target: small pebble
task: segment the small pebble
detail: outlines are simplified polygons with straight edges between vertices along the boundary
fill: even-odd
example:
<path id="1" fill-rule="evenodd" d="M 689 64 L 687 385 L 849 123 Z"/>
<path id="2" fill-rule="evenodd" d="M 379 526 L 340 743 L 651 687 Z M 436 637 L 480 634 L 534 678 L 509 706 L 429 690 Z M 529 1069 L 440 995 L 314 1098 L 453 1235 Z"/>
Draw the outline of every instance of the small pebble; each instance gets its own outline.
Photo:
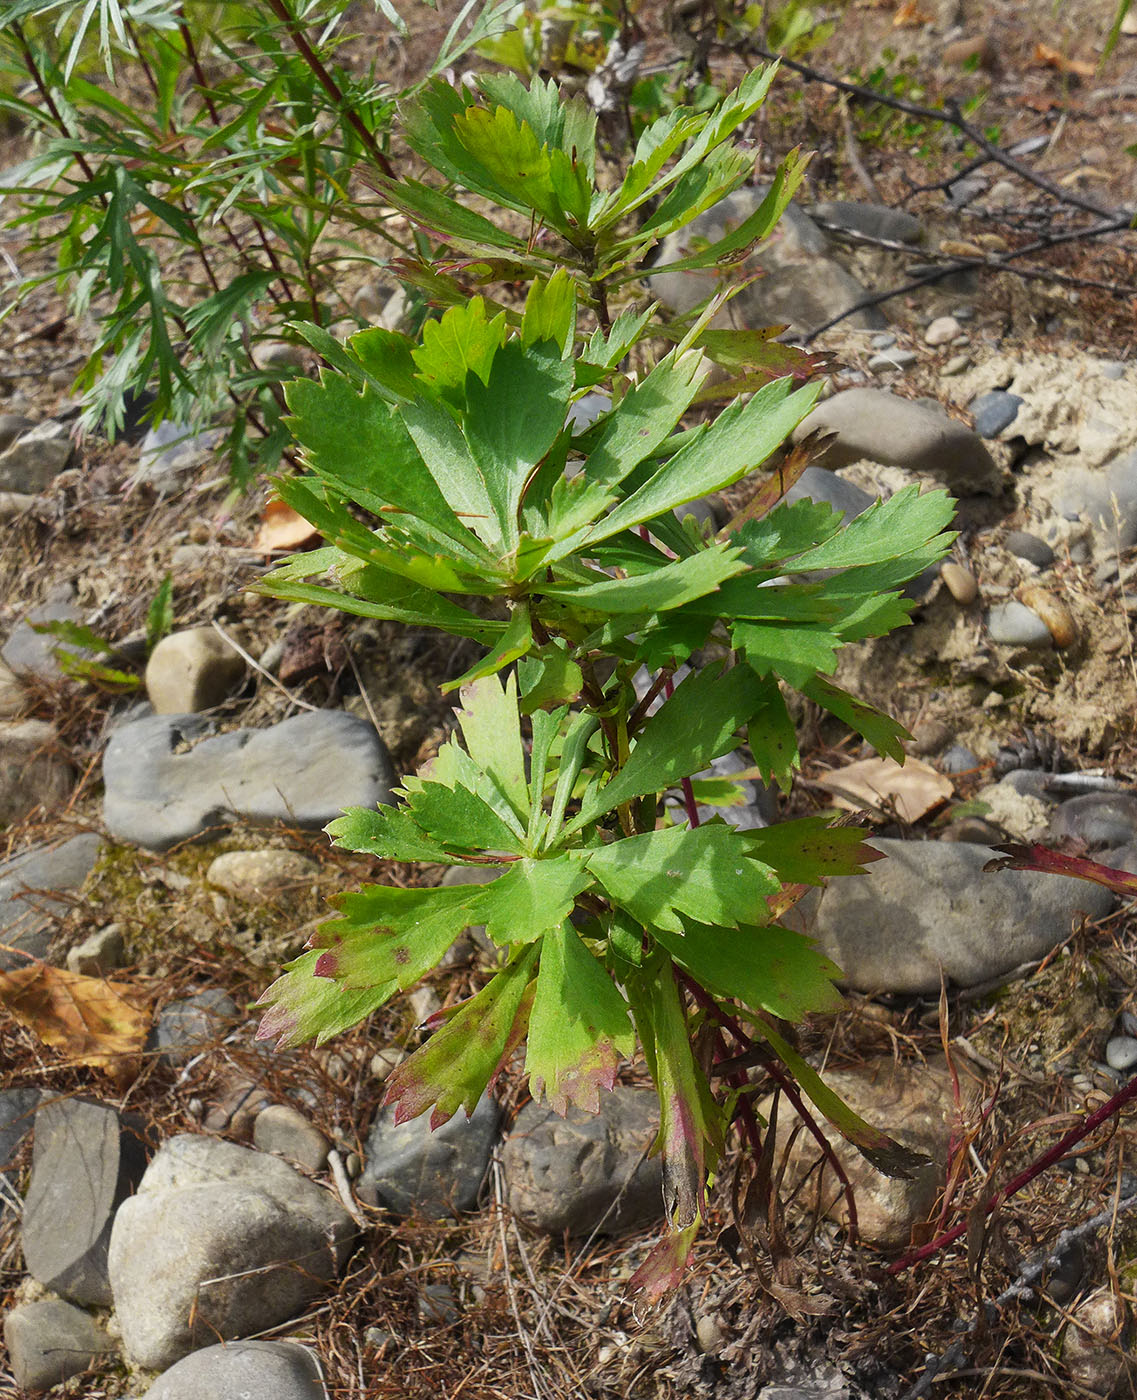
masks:
<path id="1" fill-rule="evenodd" d="M 1121 380 L 1124 376 L 1128 367 L 1125 361 L 1103 361 L 1100 367 L 1102 375 L 1107 379 L 1113 381 Z"/>
<path id="2" fill-rule="evenodd" d="M 953 356 L 945 363 L 940 372 L 942 377 L 948 377 L 957 375 L 965 371 L 971 364 L 971 355 L 965 351 Z"/>
<path id="3" fill-rule="evenodd" d="M 1055 554 L 1049 545 L 1036 535 L 1025 531 L 1010 531 L 1006 537 L 1004 543 L 1009 552 L 1019 558 L 1025 559 L 1040 569 L 1047 569 L 1055 562 Z"/>
<path id="4" fill-rule="evenodd" d="M 974 417 L 976 431 L 983 438 L 991 439 L 996 437 L 1013 422 L 1021 405 L 1025 402 L 1021 397 L 1002 390 L 994 390 L 977 397 L 970 402 L 969 408 Z"/>
<path id="5" fill-rule="evenodd" d="M 725 1340 L 725 1335 L 721 1320 L 717 1314 L 700 1315 L 696 1323 L 696 1336 L 700 1350 L 705 1354 L 715 1356 L 721 1349 Z"/>
<path id="6" fill-rule="evenodd" d="M 876 374 L 909 367 L 917 361 L 918 357 L 914 351 L 899 349 L 889 351 L 875 355 L 868 361 L 867 367 L 870 372 Z"/>
<path id="7" fill-rule="evenodd" d="M 1115 1036 L 1110 1039 L 1106 1047 L 1105 1059 L 1110 1068 L 1120 1072 L 1125 1072 L 1137 1066 L 1137 1040 L 1129 1036 Z"/>
<path id="8" fill-rule="evenodd" d="M 975 769 L 979 766 L 980 760 L 970 749 L 962 745 L 954 744 L 942 754 L 939 763 L 941 770 L 948 774 L 957 774 Z"/>
<path id="9" fill-rule="evenodd" d="M 1047 624 L 1030 608 L 1017 601 L 1010 601 L 991 608 L 987 616 L 987 629 L 992 641 L 1000 645 L 1040 648 L 1053 646 L 1053 639 Z"/>
<path id="10" fill-rule="evenodd" d="M 873 349 L 879 351 L 889 350 L 896 346 L 897 342 L 897 335 L 890 333 L 882 333 L 873 336 L 870 343 Z"/>
<path id="11" fill-rule="evenodd" d="M 961 606 L 969 606 L 974 603 L 978 595 L 978 584 L 973 574 L 959 564 L 949 561 L 941 566 L 941 576 L 953 599 Z"/>
<path id="12" fill-rule="evenodd" d="M 925 343 L 931 346 L 936 347 L 948 344 L 961 333 L 962 328 L 956 318 L 950 315 L 935 318 L 926 329 L 924 337 Z"/>

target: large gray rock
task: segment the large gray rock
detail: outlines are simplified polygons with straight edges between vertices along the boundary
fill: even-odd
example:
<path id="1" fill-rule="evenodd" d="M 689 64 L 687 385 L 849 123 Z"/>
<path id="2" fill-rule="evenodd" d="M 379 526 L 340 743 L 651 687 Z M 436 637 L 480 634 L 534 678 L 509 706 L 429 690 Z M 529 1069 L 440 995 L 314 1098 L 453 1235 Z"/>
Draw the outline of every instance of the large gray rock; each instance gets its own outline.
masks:
<path id="1" fill-rule="evenodd" d="M 203 1348 L 188 1355 L 164 1372 L 145 1393 L 141 1400 L 318 1400 L 328 1400 L 316 1355 L 309 1349 L 294 1342 L 268 1341 L 233 1341 Z"/>
<path id="2" fill-rule="evenodd" d="M 107 1271 L 107 1252 L 115 1210 L 142 1178 L 146 1153 L 138 1122 L 122 1119 L 112 1106 L 75 1098 L 45 1101 L 36 1113 L 32 1173 L 22 1219 L 22 1244 L 27 1270 L 39 1283 L 76 1302 L 109 1307 L 112 1298 Z"/>
<path id="3" fill-rule="evenodd" d="M 928 400 L 906 400 L 885 390 L 858 387 L 845 390 L 820 403 L 794 432 L 795 442 L 816 430 L 837 433 L 837 438 L 817 461 L 823 467 L 835 471 L 860 459 L 930 474 L 954 491 L 964 494 L 999 492 L 1002 484 L 999 470 L 983 442 L 973 430 L 949 416 L 939 404 Z"/>
<path id="4" fill-rule="evenodd" d="M 15 1306 L 5 1317 L 3 1330 L 13 1376 L 18 1386 L 30 1392 L 42 1391 L 86 1370 L 102 1356 L 115 1350 L 115 1342 L 85 1311 L 61 1299 L 46 1299 Z"/>
<path id="5" fill-rule="evenodd" d="M 1137 842 L 1137 795 L 1129 792 L 1092 792 L 1066 800 L 1058 808 L 1050 821 L 1050 837 L 1054 840 L 1072 839 L 1082 841 L 1090 851 L 1124 847 Z"/>
<path id="6" fill-rule="evenodd" d="M 246 662 L 213 627 L 200 627 L 175 632 L 161 640 L 150 655 L 146 668 L 145 681 L 148 697 L 155 713 L 159 715 L 195 713 L 219 705 L 240 684 L 246 673 Z"/>
<path id="7" fill-rule="evenodd" d="M 122 725 L 113 733 L 104 757 L 104 818 L 109 831 L 119 839 L 158 851 L 238 819 L 248 822 L 284 821 L 307 828 L 322 828 L 348 806 L 370 807 L 390 802 L 394 773 L 384 744 L 368 722 L 340 711 L 318 711 L 295 716 L 265 730 L 238 730 L 210 737 L 208 722 L 200 716 L 154 716 Z"/>
<path id="8" fill-rule="evenodd" d="M 27 693 L 18 678 L 5 661 L 0 660 L 0 718 L 12 718 L 22 713 L 28 702 Z"/>
<path id="9" fill-rule="evenodd" d="M 65 756 L 59 752 L 56 732 L 50 723 L 36 719 L 0 721 L 0 825 L 21 821 L 40 806 L 49 810 L 61 806 L 71 792 L 74 780 L 74 770 Z"/>
<path id="10" fill-rule="evenodd" d="M 468 1119 L 461 1110 L 435 1131 L 431 1131 L 429 1113 L 396 1125 L 393 1108 L 380 1110 L 373 1122 L 365 1150 L 365 1166 L 356 1188 L 358 1196 L 368 1204 L 380 1205 L 401 1215 L 417 1214 L 438 1219 L 475 1208 L 498 1135 L 501 1109 L 488 1094 L 483 1096 Z"/>
<path id="11" fill-rule="evenodd" d="M 924 233 L 919 219 L 906 211 L 879 204 L 839 200 L 817 203 L 809 208 L 811 217 L 855 234 L 862 234 L 870 238 L 906 243 L 918 243 Z"/>
<path id="12" fill-rule="evenodd" d="M 185 476 L 207 461 L 224 436 L 221 430 L 192 425 L 170 419 L 149 427 L 140 445 L 139 464 L 133 479 L 134 483 L 148 485 L 161 497 L 182 489 Z"/>
<path id="13" fill-rule="evenodd" d="M 42 846 L 23 852 L 0 864 L 0 946 L 0 971 L 27 964 L 21 953 L 41 958 L 46 955 L 56 922 L 71 906 L 71 901 L 55 897 L 80 888 L 97 861 L 101 847 L 100 838 L 94 833 L 82 833 L 54 847 Z"/>
<path id="14" fill-rule="evenodd" d="M 845 525 L 858 516 L 879 498 L 874 496 L 841 477 L 834 471 L 812 465 L 805 468 L 798 479 L 785 493 L 784 502 L 791 505 L 805 499 L 830 505 L 833 510 L 843 512 Z"/>
<path id="15" fill-rule="evenodd" d="M 31 494 L 43 491 L 59 473 L 69 465 L 74 447 L 63 426 L 52 421 L 28 430 L 0 454 L 0 490 Z"/>
<path id="16" fill-rule="evenodd" d="M 135 1194 L 118 1209 L 111 1238 L 108 1269 L 125 1350 L 140 1365 L 157 1369 L 169 1366 L 199 1345 L 259 1332 L 301 1312 L 332 1280 L 347 1258 L 356 1228 L 340 1202 L 278 1158 L 215 1139 L 180 1134 L 165 1143 L 152 1162 Z"/>
<path id="17" fill-rule="evenodd" d="M 658 1098 L 653 1090 L 619 1086 L 601 1097 L 599 1114 L 591 1114 L 573 1106 L 563 1119 L 546 1105 L 531 1102 L 520 1112 L 505 1142 L 502 1157 L 511 1212 L 528 1224 L 554 1236 L 587 1234 L 595 1229 L 611 1234 L 662 1218 L 663 1210 L 661 1158 L 646 1154 L 659 1128 Z"/>
<path id="18" fill-rule="evenodd" d="M 1106 557 L 1115 557 L 1119 549 L 1123 552 L 1137 544 L 1137 450 L 1112 461 L 1104 470 L 1073 469 L 1063 476 L 1055 497 L 1055 505 L 1059 513 L 1070 519 L 1083 518 L 1095 528 L 1095 549 Z"/>
<path id="19" fill-rule="evenodd" d="M 737 325 L 754 328 L 787 322 L 794 332 L 807 332 L 829 321 L 865 296 L 864 286 L 832 257 L 830 241 L 799 207 L 791 203 L 768 239 L 743 263 L 744 272 L 766 272 L 737 295 L 715 320 L 715 325 Z M 691 255 L 707 241 L 718 241 L 753 213 L 765 195 L 765 189 L 745 188 L 734 192 L 665 240 L 649 280 L 651 294 L 680 315 L 688 312 L 719 289 L 722 283 L 713 270 L 667 272 L 666 265 Z M 847 319 L 851 325 L 874 330 L 887 323 L 876 307 L 856 312 Z"/>
<path id="20" fill-rule="evenodd" d="M 1044 957 L 1069 935 L 1075 916 L 1103 917 L 1113 907 L 1114 897 L 1100 886 L 1064 876 L 1006 870 L 986 875 L 982 866 L 992 858 L 989 849 L 964 843 L 912 842 L 873 837 L 871 844 L 888 858 L 869 865 L 867 874 L 834 879 L 824 892 L 810 892 L 785 921 L 814 937 L 822 951 L 841 967 L 848 984 L 861 991 L 909 994 L 938 992 L 942 976 L 949 984 L 967 988 L 1006 974 L 1023 963 Z"/>

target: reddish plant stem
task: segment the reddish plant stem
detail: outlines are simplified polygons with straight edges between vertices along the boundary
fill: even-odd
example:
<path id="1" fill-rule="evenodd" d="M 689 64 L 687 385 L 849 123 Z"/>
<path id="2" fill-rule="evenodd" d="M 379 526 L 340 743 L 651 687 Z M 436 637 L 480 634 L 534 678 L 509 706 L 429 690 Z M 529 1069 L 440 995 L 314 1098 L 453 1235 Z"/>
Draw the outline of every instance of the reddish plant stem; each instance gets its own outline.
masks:
<path id="1" fill-rule="evenodd" d="M 1100 1108 L 1083 1120 L 1082 1124 L 1069 1132 L 1025 1169 L 989 1198 L 984 1208 L 984 1215 L 988 1215 L 1061 1158 L 1103 1123 L 1137 1098 L 1137 1075 L 1126 1086 L 1113 1096 Z M 965 1219 L 946 1232 L 888 1266 L 887 1272 L 896 1275 L 939 1252 L 963 1236 L 967 1231 L 969 1221 Z"/>
<path id="2" fill-rule="evenodd" d="M 858 1232 L 858 1217 L 852 1185 L 831 1144 L 804 1103 L 793 1081 L 771 1055 L 746 1032 L 736 1018 L 730 1016 L 700 984 L 688 974 L 679 970 L 680 981 L 695 1001 L 724 1028 L 729 1031 L 744 1052 L 751 1052 L 760 1057 L 763 1067 L 781 1090 L 823 1153 L 826 1160 L 841 1184 L 848 1208 L 848 1226 L 851 1237 L 855 1239 Z"/>
<path id="3" fill-rule="evenodd" d="M 314 75 L 333 102 L 337 104 L 376 164 L 388 178 L 395 179 L 395 170 L 360 117 L 347 103 L 342 91 L 310 44 L 302 28 L 290 12 L 284 0 L 266 0 L 270 9 L 284 25 L 295 46 Z"/>

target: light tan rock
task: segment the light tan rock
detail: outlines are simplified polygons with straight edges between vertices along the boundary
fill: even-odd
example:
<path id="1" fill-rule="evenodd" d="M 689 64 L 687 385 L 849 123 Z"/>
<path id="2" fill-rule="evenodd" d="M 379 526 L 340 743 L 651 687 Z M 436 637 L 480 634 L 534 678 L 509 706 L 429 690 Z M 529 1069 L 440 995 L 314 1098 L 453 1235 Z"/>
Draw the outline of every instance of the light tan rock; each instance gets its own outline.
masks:
<path id="1" fill-rule="evenodd" d="M 1133 1337 L 1133 1320 L 1125 1303 L 1114 1296 L 1109 1289 L 1101 1289 L 1082 1301 L 1074 1310 L 1073 1317 L 1064 1334 L 1062 1357 L 1071 1379 L 1077 1384 L 1098 1395 L 1129 1395 L 1129 1385 L 1137 1376 L 1137 1360 L 1130 1353 Z"/>
<path id="2" fill-rule="evenodd" d="M 70 794 L 74 779 L 72 766 L 56 747 L 57 736 L 53 727 L 45 721 L 28 719 L 0 722 L 0 825 L 20 821 L 40 805 L 50 809 L 60 806 Z"/>
<path id="3" fill-rule="evenodd" d="M 5 662 L 0 659 L 0 717 L 8 718 L 18 715 L 27 703 L 26 693 L 18 678 Z"/>
<path id="4" fill-rule="evenodd" d="M 319 873 L 320 867 L 317 861 L 298 852 L 278 849 L 261 849 L 225 853 L 215 858 L 207 870 L 207 883 L 239 899 L 250 902 L 270 896 L 276 896 L 310 885 Z"/>
<path id="5" fill-rule="evenodd" d="M 167 636 L 155 648 L 147 665 L 145 679 L 148 696 L 156 714 L 188 714 L 208 709 L 220 703 L 239 685 L 245 674 L 245 663 L 238 653 L 211 627 L 184 630 Z"/>
<path id="6" fill-rule="evenodd" d="M 951 1082 L 943 1064 L 899 1064 L 887 1057 L 855 1069 L 826 1072 L 825 1082 L 857 1113 L 904 1145 L 932 1159 L 908 1180 L 885 1177 L 818 1115 L 814 1115 L 853 1186 L 860 1240 L 886 1251 L 900 1251 L 908 1245 L 914 1224 L 927 1219 L 943 1186 L 954 1104 Z M 790 1149 L 784 1186 L 789 1193 L 809 1174 L 797 1199 L 810 1211 L 819 1205 L 823 1213 L 843 1225 L 849 1224 L 845 1193 L 831 1166 L 817 1167 L 823 1156 L 817 1142 L 805 1131 L 798 1133 Z M 788 1134 L 792 1110 L 783 1102 L 779 1108 L 781 1131 Z"/>

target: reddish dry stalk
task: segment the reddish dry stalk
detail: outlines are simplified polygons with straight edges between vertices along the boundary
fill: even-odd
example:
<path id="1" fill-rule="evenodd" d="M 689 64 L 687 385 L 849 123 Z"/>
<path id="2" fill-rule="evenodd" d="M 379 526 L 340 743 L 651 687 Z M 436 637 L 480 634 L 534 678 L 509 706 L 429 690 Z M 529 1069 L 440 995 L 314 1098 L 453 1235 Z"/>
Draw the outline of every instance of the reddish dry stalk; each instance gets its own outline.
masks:
<path id="1" fill-rule="evenodd" d="M 990 1197 L 984 1207 L 984 1216 L 988 1215 L 1066 1154 L 1104 1122 L 1137 1098 L 1137 1075 L 1126 1086 L 1113 1096 L 1100 1108 L 1086 1118 L 1079 1127 L 1072 1130 L 1015 1177 L 1003 1188 Z M 948 1231 L 888 1266 L 887 1272 L 896 1275 L 939 1252 L 964 1235 L 968 1228 L 969 1220 L 965 1219 Z"/>

